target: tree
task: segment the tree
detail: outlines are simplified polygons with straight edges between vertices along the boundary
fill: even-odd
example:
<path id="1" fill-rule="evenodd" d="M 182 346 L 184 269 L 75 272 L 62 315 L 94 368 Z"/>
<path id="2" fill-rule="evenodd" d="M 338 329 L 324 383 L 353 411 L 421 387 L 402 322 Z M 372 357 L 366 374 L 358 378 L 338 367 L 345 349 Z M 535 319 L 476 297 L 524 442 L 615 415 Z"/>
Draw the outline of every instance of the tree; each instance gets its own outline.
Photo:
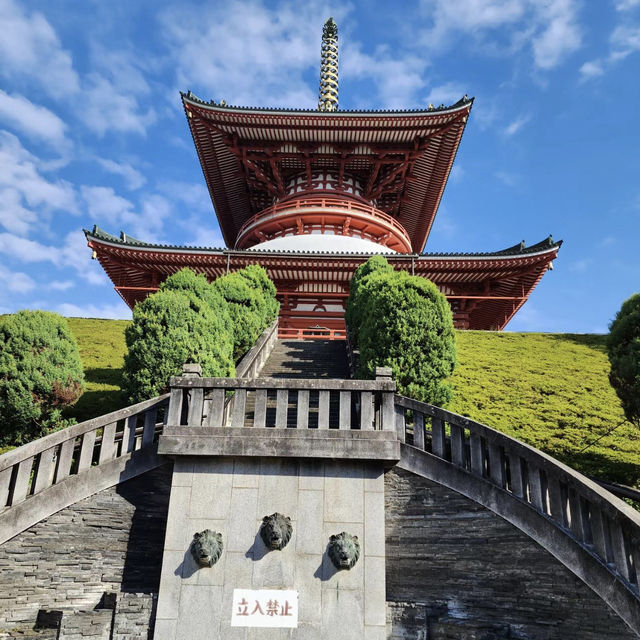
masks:
<path id="1" fill-rule="evenodd" d="M 451 398 L 451 389 L 447 379 L 453 372 L 456 362 L 456 350 L 452 314 L 446 298 L 433 283 L 423 278 L 410 276 L 405 271 L 395 272 L 382 268 L 368 274 L 358 285 L 356 303 L 359 308 L 357 315 L 360 319 L 357 345 L 360 352 L 357 376 L 373 378 L 376 366 L 390 366 L 400 392 L 413 398 L 438 405 L 446 404 Z"/>
<path id="2" fill-rule="evenodd" d="M 345 315 L 345 320 L 351 334 L 352 339 L 357 342 L 360 325 L 363 306 L 360 296 L 362 288 L 368 277 L 374 274 L 387 273 L 392 273 L 395 271 L 383 255 L 374 255 L 369 260 L 358 267 L 352 277 L 350 284 L 350 291 L 346 306 Z"/>
<path id="3" fill-rule="evenodd" d="M 640 426 L 640 293 L 636 293 L 623 303 L 615 318 L 609 327 L 610 331 L 607 341 L 608 355 L 611 367 L 609 379 L 621 402 L 626 418 L 637 426 Z"/>
<path id="4" fill-rule="evenodd" d="M 268 276 L 266 271 L 261 265 L 250 265 L 236 272 L 246 279 L 251 287 L 260 291 L 264 297 L 265 303 L 265 328 L 271 325 L 278 316 L 280 305 L 276 297 L 276 288 L 274 284 Z"/>
<path id="5" fill-rule="evenodd" d="M 76 402 L 83 392 L 84 376 L 77 343 L 64 318 L 52 312 L 24 310 L 12 315 L 0 317 L 0 445 L 19 445 L 44 435 L 49 431 L 65 426 L 69 423 L 62 418 L 62 410 Z"/>
<path id="6" fill-rule="evenodd" d="M 268 326 L 267 321 L 268 314 L 266 302 L 261 290 L 251 285 L 250 281 L 242 275 L 241 270 L 221 276 L 214 281 L 213 285 L 227 302 L 234 329 L 234 357 L 237 362 L 253 345 L 264 329 Z"/>
<path id="7" fill-rule="evenodd" d="M 189 268 L 184 268 L 171 275 L 159 286 L 161 291 L 171 290 L 186 293 L 191 293 L 207 303 L 219 318 L 225 330 L 232 336 L 234 331 L 233 324 L 226 301 L 220 293 L 206 278 L 203 274 L 198 274 Z"/>
<path id="8" fill-rule="evenodd" d="M 132 402 L 142 401 L 166 391 L 171 376 L 180 375 L 184 362 L 198 362 L 202 367 L 203 375 L 211 377 L 226 377 L 235 375 L 233 356 L 233 339 L 209 304 L 189 291 L 172 290 L 168 288 L 149 296 L 134 307 L 133 322 L 125 331 L 125 337 L 128 348 L 124 366 L 123 388 Z"/>

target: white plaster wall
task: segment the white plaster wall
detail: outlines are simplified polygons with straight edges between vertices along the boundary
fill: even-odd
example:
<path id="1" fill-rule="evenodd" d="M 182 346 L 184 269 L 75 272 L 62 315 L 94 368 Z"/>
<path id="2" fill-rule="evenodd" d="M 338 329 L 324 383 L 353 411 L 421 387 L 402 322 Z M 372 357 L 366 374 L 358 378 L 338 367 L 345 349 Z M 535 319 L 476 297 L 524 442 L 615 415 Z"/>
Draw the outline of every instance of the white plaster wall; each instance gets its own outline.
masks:
<path id="1" fill-rule="evenodd" d="M 155 632 L 155 640 L 246 639 L 381 640 L 385 638 L 385 577 L 384 480 L 382 464 L 345 461 L 321 461 L 268 458 L 258 459 L 184 459 L 175 461 Z M 299 625 L 297 629 L 248 629 L 230 627 L 234 588 L 265 589 L 293 589 L 299 591 Z M 218 563 L 213 568 L 197 568 L 188 550 L 193 534 L 206 528 L 222 532 L 225 549 Z M 342 531 L 357 535 L 361 544 L 361 556 L 356 566 L 349 571 L 336 571 L 326 553 L 329 537 Z M 270 551 L 264 545 L 258 533 L 263 517 L 277 511 L 292 518 L 293 536 L 283 551 Z"/>

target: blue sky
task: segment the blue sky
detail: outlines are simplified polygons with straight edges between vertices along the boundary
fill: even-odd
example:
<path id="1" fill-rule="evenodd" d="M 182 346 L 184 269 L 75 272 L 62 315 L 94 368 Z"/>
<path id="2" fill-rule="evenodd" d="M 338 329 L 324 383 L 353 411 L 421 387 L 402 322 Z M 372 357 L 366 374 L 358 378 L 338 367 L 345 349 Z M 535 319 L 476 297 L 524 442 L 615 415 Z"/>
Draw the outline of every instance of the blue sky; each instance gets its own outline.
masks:
<path id="1" fill-rule="evenodd" d="M 640 0 L 424 0 L 420 2 L 221 2 L 90 0 L 0 1 L 0 313 L 39 307 L 71 316 L 130 318 L 130 313 L 88 250 L 81 229 L 95 223 L 113 234 L 122 230 L 145 241 L 222 247 L 222 240 L 177 92 L 190 89 L 202 99 L 225 99 L 229 104 L 312 108 L 316 106 L 321 31 L 324 20 L 333 14 L 340 29 L 340 104 L 342 108 L 413 108 L 452 103 L 465 94 L 477 98 L 426 250 L 431 251 L 496 251 L 525 239 L 531 245 L 550 234 L 565 241 L 554 267 L 507 329 L 530 331 L 604 332 L 622 301 L 640 288 L 640 171 L 638 103 L 640 96 Z"/>

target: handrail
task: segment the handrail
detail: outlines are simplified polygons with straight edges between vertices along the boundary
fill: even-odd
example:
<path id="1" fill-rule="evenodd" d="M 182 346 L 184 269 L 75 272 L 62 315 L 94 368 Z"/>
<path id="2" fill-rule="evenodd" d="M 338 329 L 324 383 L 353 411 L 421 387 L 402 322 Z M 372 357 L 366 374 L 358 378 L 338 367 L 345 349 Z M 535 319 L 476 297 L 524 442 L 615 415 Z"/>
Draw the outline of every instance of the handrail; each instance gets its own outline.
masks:
<path id="1" fill-rule="evenodd" d="M 308 429 L 331 429 L 394 430 L 393 398 L 396 388 L 388 370 L 381 371 L 379 379 L 367 381 L 323 379 L 283 379 L 269 378 L 253 379 L 201 378 L 190 369 L 184 376 L 171 378 L 171 393 L 167 426 L 212 427 L 266 427 Z"/>
<path id="2" fill-rule="evenodd" d="M 411 242 L 406 230 L 396 219 L 373 206 L 345 198 L 327 196 L 329 197 L 310 197 L 276 203 L 254 215 L 241 226 L 237 236 L 237 244 L 245 234 L 256 225 L 265 221 L 277 218 L 280 213 L 298 211 L 313 207 L 343 209 L 351 212 L 365 214 L 383 222 L 390 227 L 411 246 Z"/>
<path id="3" fill-rule="evenodd" d="M 8 452 L 0 457 L 0 519 L 4 509 L 19 504 L 50 487 L 91 468 L 95 464 L 99 465 L 150 446 L 156 438 L 156 424 L 160 413 L 168 407 L 169 393 L 156 397 L 58 431 Z"/>
<path id="4" fill-rule="evenodd" d="M 245 355 L 236 367 L 236 378 L 255 378 L 263 367 L 271 352 L 278 338 L 278 317 L 264 332 L 263 332 L 254 345 Z"/>
<path id="5" fill-rule="evenodd" d="M 598 484 L 546 454 L 487 426 L 437 407 L 401 396 L 395 395 L 397 433 L 399 439 L 439 458 L 472 475 L 487 481 L 527 505 L 568 535 L 592 556 L 607 567 L 609 571 L 639 598 L 640 570 L 640 513 L 602 488 Z"/>

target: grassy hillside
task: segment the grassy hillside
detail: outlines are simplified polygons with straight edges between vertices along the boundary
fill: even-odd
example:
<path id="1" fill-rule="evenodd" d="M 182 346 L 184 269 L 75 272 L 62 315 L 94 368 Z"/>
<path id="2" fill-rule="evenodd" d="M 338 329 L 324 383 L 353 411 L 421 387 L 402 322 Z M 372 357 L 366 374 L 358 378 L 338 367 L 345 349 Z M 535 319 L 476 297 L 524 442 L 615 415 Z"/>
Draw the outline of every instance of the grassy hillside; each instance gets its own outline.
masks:
<path id="1" fill-rule="evenodd" d="M 514 436 L 553 455 L 584 472 L 626 484 L 640 485 L 640 433 L 625 423 L 585 450 L 589 446 L 624 419 L 616 395 L 607 381 L 608 365 L 603 336 L 591 335 L 469 332 L 458 332 L 458 366 L 453 377 L 455 399 L 448 408 Z M 123 332 L 128 322 L 69 318 L 70 327 L 78 338 L 87 381 L 87 391 L 70 413 L 80 421 L 126 405 L 119 388 L 125 346 Z"/>

